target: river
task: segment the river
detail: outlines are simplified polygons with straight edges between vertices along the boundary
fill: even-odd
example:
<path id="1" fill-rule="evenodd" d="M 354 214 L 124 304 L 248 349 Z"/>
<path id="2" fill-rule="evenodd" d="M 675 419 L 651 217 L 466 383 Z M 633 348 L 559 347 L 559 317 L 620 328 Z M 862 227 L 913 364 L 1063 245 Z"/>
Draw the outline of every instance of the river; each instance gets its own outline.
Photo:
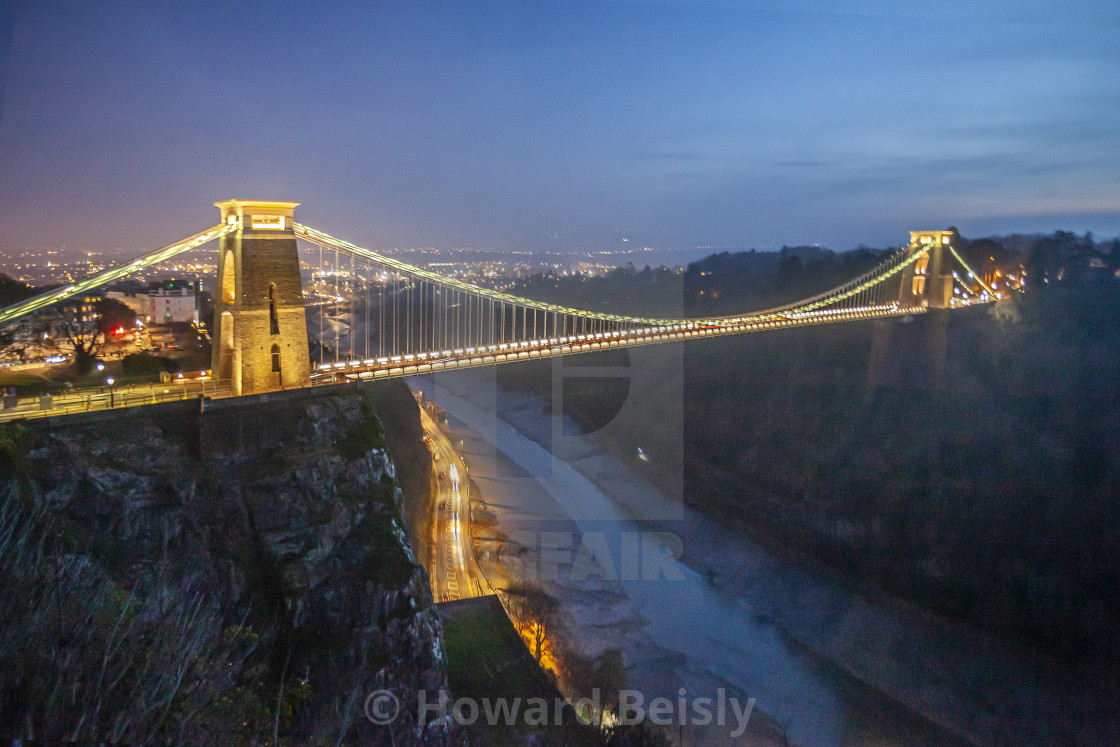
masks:
<path id="1" fill-rule="evenodd" d="M 553 422 L 525 395 L 498 390 L 492 368 L 412 379 L 409 384 L 445 409 L 453 437 L 462 441 L 461 451 L 507 549 L 513 539 L 526 549 L 516 558 L 499 558 L 506 573 L 545 579 L 548 590 L 560 599 L 581 648 L 591 655 L 610 645 L 622 649 L 630 685 L 651 697 L 676 697 L 682 687 L 689 697 L 715 697 L 719 687 L 755 700 L 771 725 L 734 741 L 726 730 L 709 728 L 685 734 L 688 744 L 781 744 L 782 735 L 801 747 L 844 745 L 941 745 L 968 743 L 897 703 L 794 640 L 737 590 L 713 582 L 714 572 L 700 572 L 670 555 L 675 535 L 685 550 L 685 560 L 703 557 L 719 566 L 728 565 L 711 555 L 728 541 L 713 523 L 675 506 L 652 487 L 630 472 L 622 459 L 603 452 L 570 454 L 563 458 L 537 443 Z M 580 546 L 589 551 L 598 572 L 576 580 L 566 559 Z M 744 553 L 761 553 L 749 543 L 736 543 L 733 566 L 742 566 Z M 642 520 L 636 519 L 632 495 L 637 485 L 642 495 Z M 483 567 L 495 557 L 482 531 Z M 516 412 L 517 428 L 497 413 L 499 396 L 503 413 Z M 752 562 L 773 565 L 773 558 L 752 558 Z M 657 579 L 646 579 L 647 565 Z"/>

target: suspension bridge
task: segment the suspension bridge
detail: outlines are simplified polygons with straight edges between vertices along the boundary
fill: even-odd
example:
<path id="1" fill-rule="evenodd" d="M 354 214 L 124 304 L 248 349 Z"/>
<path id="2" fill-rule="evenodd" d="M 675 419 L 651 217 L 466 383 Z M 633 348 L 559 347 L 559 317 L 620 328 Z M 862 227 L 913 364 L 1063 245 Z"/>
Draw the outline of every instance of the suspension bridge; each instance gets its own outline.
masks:
<path id="1" fill-rule="evenodd" d="M 933 309 L 951 309 L 994 300 L 999 295 L 970 269 L 958 252 L 954 231 L 911 231 L 909 243 L 864 274 L 826 292 L 777 307 L 731 315 L 696 318 L 664 318 L 602 313 L 519 297 L 401 262 L 295 222 L 294 210 L 300 203 L 231 200 L 218 203 L 222 222 L 203 231 L 85 279 L 0 310 L 0 324 L 5 324 L 158 264 L 215 240 L 219 242 L 211 372 L 215 394 L 234 396 L 356 380 L 371 380 L 644 345 L 803 326 L 909 315 Z M 298 240 L 306 241 L 304 252 L 319 255 L 319 267 L 304 284 Z M 319 343 L 309 346 L 309 325 Z"/>

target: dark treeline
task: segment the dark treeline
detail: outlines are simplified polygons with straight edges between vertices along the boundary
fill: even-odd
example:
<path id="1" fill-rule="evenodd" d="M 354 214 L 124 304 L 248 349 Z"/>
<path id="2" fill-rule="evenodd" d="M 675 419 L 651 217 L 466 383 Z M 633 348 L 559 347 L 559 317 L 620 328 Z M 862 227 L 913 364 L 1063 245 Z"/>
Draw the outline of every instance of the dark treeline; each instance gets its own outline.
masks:
<path id="1" fill-rule="evenodd" d="M 1120 654 L 1114 637 L 1120 618 L 1112 602 L 1120 592 L 1118 485 L 1120 481 L 1120 329 L 1120 284 L 1110 280 L 1097 286 L 1046 288 L 1020 298 L 1002 316 L 988 309 L 932 313 L 907 324 L 884 322 L 818 328 L 697 345 L 686 354 L 685 429 L 686 495 L 703 509 L 741 523 L 774 546 L 798 548 L 846 573 L 852 580 L 907 597 L 937 611 L 1012 635 L 1026 635 L 1068 653 L 1102 650 Z"/>
<path id="2" fill-rule="evenodd" d="M 661 267 L 637 269 L 631 264 L 598 275 L 549 273 L 522 279 L 510 289 L 512 293 L 535 299 L 587 310 L 628 315 L 652 315 L 672 317 L 738 313 L 775 306 L 819 293 L 842 284 L 873 268 L 891 254 L 892 250 L 858 249 L 850 252 L 838 253 L 816 247 L 783 247 L 782 251 L 729 253 L 713 255 L 691 264 L 683 271 Z"/>
<path id="3" fill-rule="evenodd" d="M 684 271 L 628 265 L 598 275 L 546 273 L 522 278 L 509 291 L 529 298 L 590 310 L 627 315 L 684 315 L 731 314 L 767 308 L 824 292 L 874 268 L 898 249 L 860 248 L 842 253 L 814 246 L 786 247 L 777 252 L 759 251 L 714 254 L 689 265 Z M 983 274 L 1024 270 L 1039 283 L 1084 279 L 1120 268 L 1120 239 L 1097 243 L 1092 236 L 1059 231 L 1051 235 L 1015 235 L 962 241 L 961 254 L 974 270 Z"/>
<path id="4" fill-rule="evenodd" d="M 20 281 L 14 279 L 4 273 L 0 273 L 0 309 L 17 303 L 33 296 L 41 290 L 32 287 Z"/>
<path id="5" fill-rule="evenodd" d="M 690 504 L 783 553 L 833 569 L 867 592 L 902 597 L 946 616 L 1071 657 L 1119 659 L 1120 527 L 1120 246 L 1060 231 L 1054 235 L 968 242 L 965 256 L 974 267 L 1026 268 L 1029 290 L 999 304 L 900 320 L 853 323 L 699 341 L 684 346 L 684 493 Z M 874 265 L 882 253 L 865 250 L 843 256 L 828 252 L 787 250 L 781 253 L 712 256 L 678 276 L 686 314 L 739 311 L 816 293 Z M 623 269 L 598 283 L 603 290 L 630 283 L 630 297 L 651 299 L 665 272 Z M 651 462 L 635 464 L 665 482 L 681 476 L 657 474 L 658 412 L 652 407 L 649 422 L 633 431 L 634 443 L 644 443 Z M 565 399 L 565 409 L 589 423 L 596 423 L 597 397 Z M 555 293 L 573 284 L 591 288 L 599 281 L 564 278 Z M 533 386 L 529 372 L 505 379 Z M 620 453 L 634 454 L 633 443 L 618 443 Z"/>

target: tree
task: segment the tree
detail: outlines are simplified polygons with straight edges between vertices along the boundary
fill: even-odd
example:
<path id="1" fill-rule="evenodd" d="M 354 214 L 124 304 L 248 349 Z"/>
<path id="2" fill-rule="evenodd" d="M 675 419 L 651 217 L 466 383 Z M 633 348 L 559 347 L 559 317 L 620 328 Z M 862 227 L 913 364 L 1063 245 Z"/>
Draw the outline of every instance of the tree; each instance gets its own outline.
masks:
<path id="1" fill-rule="evenodd" d="M 59 329 L 63 337 L 73 349 L 74 360 L 73 364 L 75 371 L 81 376 L 92 370 L 98 354 L 111 337 L 135 326 L 136 315 L 128 306 L 114 299 L 101 299 L 94 302 L 91 310 L 78 301 L 63 305 L 60 311 Z"/>
<path id="2" fill-rule="evenodd" d="M 616 648 L 607 648 L 593 662 L 589 684 L 592 690 L 599 689 L 601 710 L 595 723 L 602 729 L 602 720 L 603 712 L 610 711 L 617 713 L 621 691 L 626 685 L 626 672 L 620 650 Z"/>
<path id="3" fill-rule="evenodd" d="M 537 584 L 519 581 L 506 587 L 507 605 L 514 623 L 520 633 L 529 640 L 532 654 L 539 664 L 546 650 L 550 631 L 554 632 L 558 625 L 557 614 L 560 610 L 558 601 Z"/>

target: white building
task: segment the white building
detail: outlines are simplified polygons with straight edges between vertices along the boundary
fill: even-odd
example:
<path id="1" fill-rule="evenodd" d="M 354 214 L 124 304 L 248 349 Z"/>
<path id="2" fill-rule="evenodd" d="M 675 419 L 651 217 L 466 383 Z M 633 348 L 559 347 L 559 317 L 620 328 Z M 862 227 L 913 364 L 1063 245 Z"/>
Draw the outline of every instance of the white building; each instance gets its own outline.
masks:
<path id="1" fill-rule="evenodd" d="M 148 308 L 147 313 L 150 324 L 167 324 L 183 322 L 193 322 L 197 323 L 198 319 L 195 289 L 191 283 L 185 282 L 174 282 L 165 287 L 160 287 L 150 290 L 148 294 Z"/>

